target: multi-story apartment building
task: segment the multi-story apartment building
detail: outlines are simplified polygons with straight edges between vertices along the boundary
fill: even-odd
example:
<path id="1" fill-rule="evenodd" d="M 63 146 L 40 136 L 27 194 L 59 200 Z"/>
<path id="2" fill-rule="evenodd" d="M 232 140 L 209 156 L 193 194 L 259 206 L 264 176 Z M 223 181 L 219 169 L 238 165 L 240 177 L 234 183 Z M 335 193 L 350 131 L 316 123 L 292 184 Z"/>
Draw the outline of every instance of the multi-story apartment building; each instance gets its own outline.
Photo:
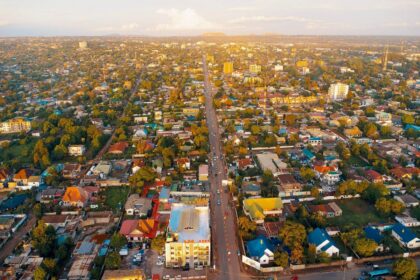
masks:
<path id="1" fill-rule="evenodd" d="M 201 267 L 210 265 L 210 251 L 211 253 L 209 218 L 209 206 L 202 206 L 188 205 L 181 203 L 174 203 L 172 206 L 165 248 L 166 267 L 183 267 L 187 265 L 190 267 Z"/>
<path id="2" fill-rule="evenodd" d="M 14 118 L 16 119 L 11 119 L 7 121 L 0 123 L 0 133 L 6 134 L 9 133 L 17 133 L 26 132 L 30 131 L 31 127 L 31 122 L 26 120 L 22 118 Z"/>
<path id="3" fill-rule="evenodd" d="M 223 73 L 226 74 L 232 74 L 233 72 L 233 63 L 231 62 L 225 62 L 223 65 Z"/>
<path id="4" fill-rule="evenodd" d="M 336 83 L 330 85 L 328 93 L 330 99 L 334 101 L 337 101 L 342 100 L 346 98 L 349 90 L 349 86 L 346 84 L 340 83 Z"/>

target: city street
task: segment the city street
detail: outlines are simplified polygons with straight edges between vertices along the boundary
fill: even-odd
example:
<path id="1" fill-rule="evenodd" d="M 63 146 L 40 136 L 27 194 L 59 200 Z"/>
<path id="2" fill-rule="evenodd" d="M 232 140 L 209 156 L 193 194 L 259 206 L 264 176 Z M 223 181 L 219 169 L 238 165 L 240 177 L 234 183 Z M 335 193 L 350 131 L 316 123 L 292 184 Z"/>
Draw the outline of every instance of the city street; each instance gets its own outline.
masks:
<path id="1" fill-rule="evenodd" d="M 203 58 L 203 65 L 205 93 L 206 101 L 205 101 L 207 125 L 209 132 L 210 155 L 209 156 L 209 179 L 211 186 L 211 192 L 210 201 L 212 233 L 213 259 L 216 269 L 217 274 L 214 279 L 251 279 L 248 275 L 241 273 L 241 258 L 238 254 L 239 250 L 238 241 L 236 231 L 235 213 L 231 201 L 231 195 L 222 186 L 222 180 L 227 178 L 224 162 L 222 158 L 222 151 L 220 135 L 216 112 L 213 106 L 213 97 L 215 90 L 210 82 L 209 75 L 205 58 Z"/>

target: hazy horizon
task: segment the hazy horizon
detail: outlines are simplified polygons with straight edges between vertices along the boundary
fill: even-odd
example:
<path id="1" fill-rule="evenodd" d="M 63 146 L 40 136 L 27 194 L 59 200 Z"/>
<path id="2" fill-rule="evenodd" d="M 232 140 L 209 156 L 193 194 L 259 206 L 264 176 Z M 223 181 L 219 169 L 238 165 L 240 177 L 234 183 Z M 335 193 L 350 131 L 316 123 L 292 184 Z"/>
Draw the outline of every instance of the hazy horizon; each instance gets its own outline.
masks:
<path id="1" fill-rule="evenodd" d="M 266 33 L 275 33 L 280 35 L 369 36 L 420 36 L 420 1 L 412 0 L 393 1 L 389 0 L 344 0 L 340 1 L 328 0 L 317 1 L 303 0 L 235 0 L 229 1 L 215 0 L 210 3 L 192 0 L 180 0 L 175 3 L 169 0 L 142 1 L 124 0 L 116 2 L 107 0 L 74 1 L 46 0 L 41 1 L 21 0 L 0 0 L 0 37 L 39 36 L 105 36 L 109 35 L 166 37 L 171 36 L 195 36 L 207 32 L 222 32 L 230 36 L 253 35 L 262 35 Z"/>

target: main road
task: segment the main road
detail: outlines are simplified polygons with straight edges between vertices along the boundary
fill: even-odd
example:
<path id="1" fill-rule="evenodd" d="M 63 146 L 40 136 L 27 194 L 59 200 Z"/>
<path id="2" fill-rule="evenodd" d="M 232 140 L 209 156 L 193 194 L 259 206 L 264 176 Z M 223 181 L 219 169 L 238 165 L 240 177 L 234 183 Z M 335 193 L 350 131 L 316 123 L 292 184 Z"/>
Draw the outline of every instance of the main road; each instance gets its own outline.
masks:
<path id="1" fill-rule="evenodd" d="M 210 81 L 205 57 L 203 56 L 204 91 L 205 95 L 205 111 L 209 135 L 210 154 L 209 155 L 209 178 L 211 189 L 210 201 L 211 217 L 213 257 L 213 261 L 215 268 L 215 275 L 212 275 L 211 279 L 229 280 L 246 279 L 252 279 L 246 274 L 241 272 L 241 258 L 239 252 L 235 212 L 231 194 L 222 187 L 222 180 L 227 179 L 226 169 L 222 155 L 221 137 L 216 114 L 213 104 L 213 98 L 215 90 Z"/>

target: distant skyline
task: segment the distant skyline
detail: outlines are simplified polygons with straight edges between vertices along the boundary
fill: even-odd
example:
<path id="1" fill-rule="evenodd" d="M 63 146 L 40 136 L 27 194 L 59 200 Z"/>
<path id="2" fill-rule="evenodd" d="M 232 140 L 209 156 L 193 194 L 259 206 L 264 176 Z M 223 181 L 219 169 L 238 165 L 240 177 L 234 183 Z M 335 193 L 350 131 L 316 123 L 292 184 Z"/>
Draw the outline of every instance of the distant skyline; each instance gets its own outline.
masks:
<path id="1" fill-rule="evenodd" d="M 230 35 L 276 33 L 286 35 L 385 35 L 420 36 L 420 0 L 233 0 L 229 1 L 223 0 L 202 1 L 197 0 L 73 0 L 0 0 L 0 36 L 95 36 L 115 34 L 125 35 L 172 36 L 198 35 L 207 32 L 223 32 Z"/>

